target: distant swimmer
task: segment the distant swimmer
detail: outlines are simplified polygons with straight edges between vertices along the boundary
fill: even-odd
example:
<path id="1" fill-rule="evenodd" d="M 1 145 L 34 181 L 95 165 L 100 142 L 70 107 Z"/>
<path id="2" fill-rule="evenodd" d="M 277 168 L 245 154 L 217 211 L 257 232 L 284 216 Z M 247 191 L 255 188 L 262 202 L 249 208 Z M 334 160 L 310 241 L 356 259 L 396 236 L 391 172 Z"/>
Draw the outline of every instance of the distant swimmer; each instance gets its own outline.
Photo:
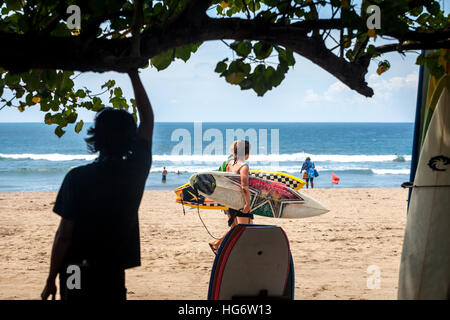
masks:
<path id="1" fill-rule="evenodd" d="M 168 172 L 167 171 L 165 167 L 164 166 L 162 173 L 162 183 L 165 183 L 166 181 L 166 177 Z"/>
<path id="2" fill-rule="evenodd" d="M 397 162 L 405 162 L 405 158 L 404 157 L 399 155 L 396 153 L 395 155 L 395 159 L 392 161 Z"/>

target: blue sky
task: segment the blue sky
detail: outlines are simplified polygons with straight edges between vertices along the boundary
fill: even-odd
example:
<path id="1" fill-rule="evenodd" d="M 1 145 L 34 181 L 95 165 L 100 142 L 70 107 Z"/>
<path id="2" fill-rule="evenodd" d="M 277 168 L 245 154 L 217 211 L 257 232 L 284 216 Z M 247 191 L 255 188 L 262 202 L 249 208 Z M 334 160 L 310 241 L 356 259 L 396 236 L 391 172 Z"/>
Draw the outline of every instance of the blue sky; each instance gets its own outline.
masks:
<path id="1" fill-rule="evenodd" d="M 228 84 L 214 72 L 217 62 L 232 55 L 230 51 L 221 41 L 211 41 L 203 44 L 187 63 L 178 60 L 165 70 L 159 72 L 151 67 L 141 71 L 141 77 L 154 109 L 156 121 L 165 122 L 190 122 L 194 121 L 215 122 L 402 122 L 414 122 L 419 66 L 415 65 L 416 54 L 409 53 L 404 58 L 397 53 L 388 54 L 382 57 L 391 61 L 391 69 L 379 77 L 376 73 L 377 63 L 373 61 L 366 78 L 376 94 L 371 98 L 366 98 L 351 90 L 321 68 L 296 54 L 296 64 L 289 72 L 281 85 L 266 93 L 264 97 L 258 97 L 254 91 L 241 91 L 239 87 Z M 102 74 L 94 73 L 86 73 L 79 76 L 74 83 L 77 88 L 85 86 L 95 92 L 100 92 L 100 85 L 112 78 L 121 86 L 126 97 L 132 98 L 132 89 L 127 75 L 110 72 Z M 43 122 L 44 115 L 37 104 L 23 113 L 11 108 L 5 108 L 0 114 L 0 122 Z M 93 120 L 94 113 L 81 109 L 79 118 L 89 122 Z M 382 44 L 379 39 L 375 45 Z"/>

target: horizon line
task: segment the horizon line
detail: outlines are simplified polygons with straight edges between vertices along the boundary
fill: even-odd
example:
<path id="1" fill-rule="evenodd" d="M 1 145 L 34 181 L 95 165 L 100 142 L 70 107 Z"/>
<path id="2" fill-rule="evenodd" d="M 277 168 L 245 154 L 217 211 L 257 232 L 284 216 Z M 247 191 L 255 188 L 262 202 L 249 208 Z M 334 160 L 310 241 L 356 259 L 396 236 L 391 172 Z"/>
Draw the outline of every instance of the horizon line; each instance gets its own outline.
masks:
<path id="1" fill-rule="evenodd" d="M 302 122 L 288 121 L 201 121 L 196 120 L 192 121 L 156 121 L 153 123 L 193 123 L 197 122 L 208 123 L 287 123 L 304 124 L 308 123 L 309 124 L 329 124 L 334 123 L 332 124 L 339 123 L 370 123 L 374 124 L 387 123 L 403 123 L 414 124 L 414 121 L 388 121 L 384 122 L 370 121 L 350 121 L 352 122 L 344 121 L 337 121 L 333 122 L 329 121 L 319 122 L 316 121 L 312 122 L 306 121 Z M 10 121 L 12 122 L 6 121 L 0 121 L 0 124 L 7 124 L 5 123 L 16 124 L 35 123 L 46 124 L 42 121 L 28 121 L 18 122 Z M 67 126 L 76 125 L 74 124 L 70 124 Z M 83 122 L 86 123 L 94 123 L 92 122 Z M 51 126 L 53 125 L 48 125 Z"/>

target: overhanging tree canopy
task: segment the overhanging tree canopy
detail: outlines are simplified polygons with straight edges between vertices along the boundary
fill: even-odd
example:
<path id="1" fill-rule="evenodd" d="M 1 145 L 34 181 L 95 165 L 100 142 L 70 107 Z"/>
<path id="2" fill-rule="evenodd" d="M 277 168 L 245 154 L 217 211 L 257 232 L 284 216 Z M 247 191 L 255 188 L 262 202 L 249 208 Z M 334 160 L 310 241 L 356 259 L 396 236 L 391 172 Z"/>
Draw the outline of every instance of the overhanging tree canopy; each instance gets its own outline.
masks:
<path id="1" fill-rule="evenodd" d="M 137 0 L 133 1 L 119 0 L 42 1 L 8 0 L 1 4 L 0 39 L 2 46 L 0 53 L 0 93 L 2 104 L 0 108 L 15 107 L 22 111 L 37 103 L 46 114 L 45 123 L 58 125 L 54 133 L 61 136 L 67 123 L 76 123 L 78 107 L 96 111 L 105 106 L 102 99 L 87 88 L 75 90 L 73 79 L 76 75 L 74 71 L 121 72 L 144 67 L 150 63 L 159 70 L 166 69 L 175 58 L 187 61 L 203 41 L 220 40 L 233 51 L 233 59 L 220 60 L 215 69 L 229 83 L 240 86 L 242 90 L 252 89 L 261 96 L 281 83 L 289 69 L 295 64 L 294 52 L 313 62 L 362 95 L 369 97 L 374 93 L 364 79 L 371 61 L 377 60 L 379 74 L 389 69 L 389 62 L 380 58 L 389 51 L 403 53 L 410 50 L 450 48 L 450 22 L 437 1 L 431 0 L 322 0 Z M 102 86 L 103 93 L 109 93 L 109 102 L 116 108 L 135 108 L 134 100 L 127 101 L 112 79 Z M 418 56 L 417 64 L 426 64 L 433 74 L 443 73 L 438 61 L 449 60 L 448 53 L 443 50 L 426 57 Z M 81 10 L 81 30 L 68 30 L 67 20 L 72 14 L 67 12 L 68 5 L 78 5 Z M 371 5 L 377 5 L 380 10 L 380 29 L 368 28 L 367 22 L 374 14 L 366 9 Z M 79 132 L 84 124 L 80 120 L 74 129 Z M 383 44 L 376 46 L 375 37 L 383 39 Z"/>

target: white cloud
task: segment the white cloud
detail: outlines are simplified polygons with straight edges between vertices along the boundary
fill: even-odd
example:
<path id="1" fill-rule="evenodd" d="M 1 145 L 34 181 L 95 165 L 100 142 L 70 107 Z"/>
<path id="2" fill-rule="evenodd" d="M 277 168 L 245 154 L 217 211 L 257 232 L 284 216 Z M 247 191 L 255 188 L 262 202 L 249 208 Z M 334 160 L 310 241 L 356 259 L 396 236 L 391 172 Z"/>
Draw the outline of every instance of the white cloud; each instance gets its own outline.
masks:
<path id="1" fill-rule="evenodd" d="M 375 74 L 370 75 L 368 83 L 373 88 L 375 92 L 379 92 L 392 91 L 404 88 L 417 88 L 418 82 L 418 72 L 414 72 L 402 77 L 393 77 L 387 80 L 382 77 Z"/>
<path id="2" fill-rule="evenodd" d="M 393 77 L 389 79 L 385 79 L 377 74 L 371 74 L 368 78 L 368 85 L 374 89 L 374 96 L 373 100 L 383 100 L 390 99 L 394 93 L 403 89 L 413 89 L 417 88 L 418 82 L 418 72 L 413 72 L 403 77 Z M 335 103 L 356 103 L 367 102 L 367 99 L 349 88 L 340 81 L 336 81 L 329 86 L 324 92 L 318 93 L 311 89 L 306 90 L 306 94 L 303 99 L 304 102 L 311 103 L 318 103 L 322 102 Z"/>
<path id="3" fill-rule="evenodd" d="M 317 102 L 321 101 L 321 97 L 317 94 L 311 89 L 307 89 L 306 94 L 304 98 L 304 101 L 307 102 Z"/>
<path id="4" fill-rule="evenodd" d="M 346 91 L 346 86 L 340 81 L 332 83 L 324 93 L 320 94 L 315 93 L 314 90 L 310 89 L 307 90 L 304 99 L 305 102 L 324 102 L 322 101 L 332 102 L 337 99 L 343 98 L 339 96 L 341 93 Z"/>

